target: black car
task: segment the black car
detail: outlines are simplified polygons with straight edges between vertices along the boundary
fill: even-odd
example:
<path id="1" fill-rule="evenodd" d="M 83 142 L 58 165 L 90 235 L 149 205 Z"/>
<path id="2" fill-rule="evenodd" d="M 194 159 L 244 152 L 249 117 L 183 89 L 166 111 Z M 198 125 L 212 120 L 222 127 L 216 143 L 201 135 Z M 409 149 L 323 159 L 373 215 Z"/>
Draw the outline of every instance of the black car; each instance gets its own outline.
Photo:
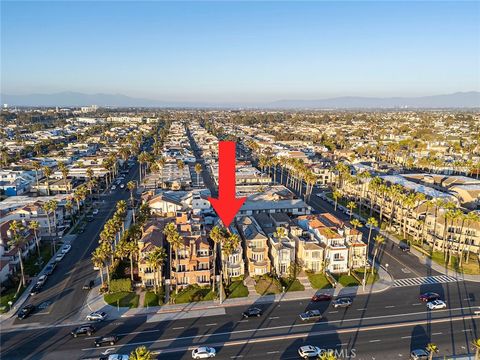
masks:
<path id="1" fill-rule="evenodd" d="M 427 292 L 425 293 L 420 295 L 419 299 L 423 302 L 430 302 L 435 300 L 439 300 L 441 299 L 440 295 L 434 292 Z"/>
<path id="2" fill-rule="evenodd" d="M 118 340 L 118 337 L 115 335 L 108 335 L 110 336 L 105 336 L 95 339 L 95 346 L 98 347 L 102 346 L 104 344 L 114 345 Z"/>
<path id="3" fill-rule="evenodd" d="M 52 274 L 54 270 L 56 265 L 54 265 L 55 263 L 51 264 L 50 264 L 45 267 L 45 269 L 44 274 L 49 275 L 51 275 Z"/>
<path id="4" fill-rule="evenodd" d="M 252 308 L 250 308 L 243 312 L 242 314 L 244 318 L 255 317 L 260 317 L 262 314 L 262 310 L 258 308 L 254 307 Z"/>
<path id="5" fill-rule="evenodd" d="M 77 337 L 80 335 L 87 335 L 89 336 L 93 334 L 96 330 L 94 326 L 92 325 L 83 325 L 81 326 L 80 326 L 71 331 L 71 335 L 76 338 Z"/>
<path id="6" fill-rule="evenodd" d="M 84 290 L 89 290 L 93 288 L 94 284 L 94 280 L 90 279 L 88 280 L 86 280 L 82 288 Z"/>
<path id="7" fill-rule="evenodd" d="M 42 284 L 37 284 L 31 289 L 30 294 L 32 296 L 33 296 L 37 294 L 41 291 L 42 287 Z"/>
<path id="8" fill-rule="evenodd" d="M 351 306 L 352 302 L 352 299 L 347 297 L 342 297 L 344 298 L 339 298 L 333 301 L 332 304 L 334 308 L 342 307 L 346 307 L 344 308 Z"/>
<path id="9" fill-rule="evenodd" d="M 409 252 L 410 250 L 410 246 L 407 244 L 402 242 L 402 243 L 399 244 L 399 249 L 403 251 L 404 252 Z"/>
<path id="10" fill-rule="evenodd" d="M 24 319 L 28 317 L 35 309 L 35 306 L 32 304 L 31 304 L 24 306 L 19 312 L 17 316 L 18 316 L 19 319 Z"/>

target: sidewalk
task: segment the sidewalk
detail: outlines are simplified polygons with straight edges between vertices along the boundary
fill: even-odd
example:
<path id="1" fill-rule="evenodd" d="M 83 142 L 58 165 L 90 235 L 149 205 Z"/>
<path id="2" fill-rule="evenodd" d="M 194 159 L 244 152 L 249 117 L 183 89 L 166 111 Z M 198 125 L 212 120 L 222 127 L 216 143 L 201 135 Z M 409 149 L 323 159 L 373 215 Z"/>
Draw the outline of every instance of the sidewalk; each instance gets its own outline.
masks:
<path id="1" fill-rule="evenodd" d="M 195 302 L 191 303 L 167 305 L 144 308 L 145 307 L 131 308 L 133 309 L 110 306 L 104 302 L 103 295 L 99 294 L 99 278 L 96 279 L 96 286 L 88 293 L 86 304 L 83 310 L 78 315 L 78 321 L 84 320 L 87 314 L 93 311 L 105 311 L 108 315 L 110 319 L 116 319 L 124 317 L 129 317 L 145 315 L 176 313 L 183 313 L 204 310 L 243 306 L 247 307 L 256 304 L 274 303 L 284 301 L 290 301 L 309 300 L 316 293 L 326 293 L 336 296 L 352 296 L 373 294 L 385 291 L 393 284 L 393 279 L 384 268 L 377 268 L 380 279 L 372 285 L 366 285 L 365 290 L 361 286 L 349 287 L 343 287 L 340 285 L 333 289 L 308 290 L 302 291 L 288 292 L 275 295 L 267 295 L 263 296 L 250 292 L 248 297 L 229 299 L 220 304 L 219 300 Z"/>

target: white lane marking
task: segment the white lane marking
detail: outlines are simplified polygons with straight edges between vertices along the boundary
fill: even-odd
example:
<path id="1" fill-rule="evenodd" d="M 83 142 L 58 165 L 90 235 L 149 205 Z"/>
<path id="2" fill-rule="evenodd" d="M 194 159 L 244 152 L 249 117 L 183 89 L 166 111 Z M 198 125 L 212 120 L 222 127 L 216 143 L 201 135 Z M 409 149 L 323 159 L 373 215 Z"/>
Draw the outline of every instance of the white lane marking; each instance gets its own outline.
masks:
<path id="1" fill-rule="evenodd" d="M 242 355 L 236 355 L 229 357 L 233 359 L 237 358 L 241 358 L 244 356 Z"/>
<path id="2" fill-rule="evenodd" d="M 338 344 L 334 345 L 336 346 L 345 346 L 349 344 L 347 343 L 340 343 Z"/>
<path id="3" fill-rule="evenodd" d="M 280 317 L 276 316 L 274 317 L 269 317 L 269 319 L 277 319 Z"/>
<path id="4" fill-rule="evenodd" d="M 329 313 L 331 314 L 338 313 L 338 311 L 330 311 Z"/>
<path id="5" fill-rule="evenodd" d="M 239 323 L 249 322 L 248 321 L 248 320 L 240 320 Z"/>
<path id="6" fill-rule="evenodd" d="M 355 310 L 359 311 L 362 311 L 368 309 L 366 308 L 359 308 Z"/>
<path id="7" fill-rule="evenodd" d="M 402 336 L 401 339 L 408 339 L 412 337 L 411 335 L 407 336 Z"/>
<path id="8" fill-rule="evenodd" d="M 385 306 L 385 308 L 393 308 L 396 306 L 392 305 L 388 305 L 390 306 Z"/>
<path id="9" fill-rule="evenodd" d="M 267 352 L 267 354 L 275 354 L 281 352 L 279 351 L 271 351 Z"/>
<path id="10" fill-rule="evenodd" d="M 204 325 L 206 326 L 215 326 L 218 324 L 216 323 L 211 323 L 209 324 Z"/>
<path id="11" fill-rule="evenodd" d="M 440 332 L 437 332 L 435 333 L 430 334 L 433 336 L 436 335 L 441 335 L 444 333 Z"/>
<path id="12" fill-rule="evenodd" d="M 463 329 L 462 332 L 467 332 L 471 331 L 471 329 Z"/>
<path id="13" fill-rule="evenodd" d="M 177 330 L 184 329 L 183 325 L 182 327 L 174 327 L 173 330 Z"/>
<path id="14" fill-rule="evenodd" d="M 372 343 L 376 342 L 380 342 L 382 340 L 376 339 L 375 340 L 371 340 L 368 342 Z"/>
<path id="15" fill-rule="evenodd" d="M 423 304 L 421 303 L 416 303 L 412 304 L 412 306 L 418 306 Z"/>

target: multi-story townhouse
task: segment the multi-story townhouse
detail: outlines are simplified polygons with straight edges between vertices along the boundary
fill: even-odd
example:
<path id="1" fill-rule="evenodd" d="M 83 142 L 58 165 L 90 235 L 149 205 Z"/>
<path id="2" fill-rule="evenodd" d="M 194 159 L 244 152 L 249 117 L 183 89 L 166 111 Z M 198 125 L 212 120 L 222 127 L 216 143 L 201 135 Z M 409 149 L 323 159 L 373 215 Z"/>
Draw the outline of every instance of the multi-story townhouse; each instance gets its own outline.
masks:
<path id="1" fill-rule="evenodd" d="M 302 269 L 308 271 L 316 272 L 320 272 L 323 268 L 323 262 L 325 249 L 325 245 L 321 243 L 316 239 L 312 233 L 305 231 L 299 226 L 292 226 L 290 230 L 296 242 L 297 250 L 297 260 Z"/>
<path id="2" fill-rule="evenodd" d="M 138 275 L 144 287 L 152 287 L 156 284 L 161 286 L 162 280 L 160 278 L 160 284 L 158 284 L 158 275 L 156 270 L 150 266 L 147 259 L 150 253 L 158 248 L 164 247 L 163 223 L 156 220 L 153 220 L 146 224 L 143 229 L 142 236 L 138 241 L 138 252 L 139 256 L 138 265 Z"/>
<path id="3" fill-rule="evenodd" d="M 250 276 L 262 275 L 271 272 L 271 265 L 269 257 L 268 244 L 268 238 L 262 231 L 260 227 L 253 217 L 249 216 L 245 216 L 237 220 L 237 227 L 243 241 L 248 272 Z"/>
<path id="4" fill-rule="evenodd" d="M 225 268 L 224 271 L 229 278 L 234 277 L 243 276 L 245 273 L 245 264 L 243 256 L 243 247 L 241 242 L 239 242 L 238 247 L 228 254 L 222 249 L 221 254 L 222 263 Z M 229 231 L 236 234 L 241 238 L 237 230 L 234 226 L 230 226 Z"/>
<path id="5" fill-rule="evenodd" d="M 14 246 L 8 243 L 14 238 L 14 233 L 10 229 L 10 224 L 15 220 L 8 220 L 0 222 L 0 258 L 9 262 L 11 272 L 19 269 L 20 264 L 19 251 L 19 247 L 16 245 Z M 29 222 L 25 220 L 21 220 L 21 229 L 18 230 L 23 239 L 23 243 L 21 246 L 21 252 L 22 260 L 26 258 L 35 250 L 36 244 L 36 240 L 33 231 L 29 229 Z"/>

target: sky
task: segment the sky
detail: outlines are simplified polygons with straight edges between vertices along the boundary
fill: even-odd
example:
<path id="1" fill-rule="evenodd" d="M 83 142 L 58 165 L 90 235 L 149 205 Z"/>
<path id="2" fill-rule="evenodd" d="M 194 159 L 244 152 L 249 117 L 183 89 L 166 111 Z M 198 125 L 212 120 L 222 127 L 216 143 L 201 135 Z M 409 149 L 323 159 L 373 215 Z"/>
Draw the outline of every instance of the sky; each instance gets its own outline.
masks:
<path id="1" fill-rule="evenodd" d="M 377 2 L 348 1 L 273 2 L 201 2 L 55 1 L 7 1 L 1 0 L 1 93 L 7 94 L 55 93 L 65 91 L 118 94 L 167 101 L 247 101 L 256 102 L 289 99 L 318 99 L 340 96 L 418 96 L 480 90 L 480 2 L 389 1 Z"/>

